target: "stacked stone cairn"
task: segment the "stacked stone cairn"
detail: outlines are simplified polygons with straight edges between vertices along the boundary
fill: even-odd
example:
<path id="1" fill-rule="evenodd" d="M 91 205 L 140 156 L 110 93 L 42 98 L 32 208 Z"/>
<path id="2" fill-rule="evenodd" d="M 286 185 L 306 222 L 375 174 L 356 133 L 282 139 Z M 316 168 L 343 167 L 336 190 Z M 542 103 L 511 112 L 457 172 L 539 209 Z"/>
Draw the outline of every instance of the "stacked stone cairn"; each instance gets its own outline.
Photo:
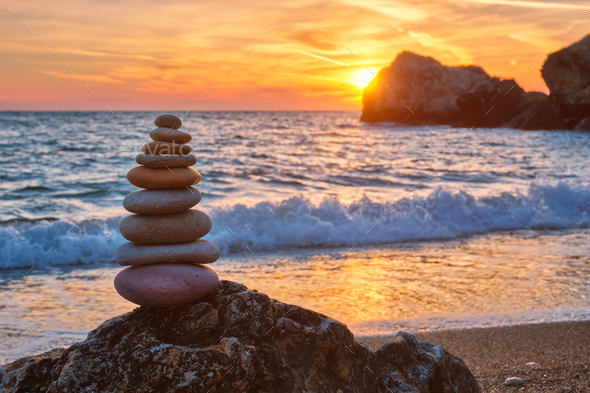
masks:
<path id="1" fill-rule="evenodd" d="M 158 116 L 155 122 L 157 128 L 149 133 L 153 141 L 143 146 L 143 154 L 137 155 L 136 162 L 141 165 L 130 170 L 127 175 L 128 182 L 142 189 L 126 196 L 123 202 L 124 208 L 132 213 L 120 222 L 120 232 L 128 241 L 116 250 L 115 259 L 119 265 L 129 266 L 118 274 L 114 281 L 117 292 L 128 301 L 147 307 L 167 307 L 192 303 L 213 291 L 220 280 L 214 270 L 202 264 L 214 263 L 219 257 L 220 252 L 216 245 L 208 241 L 200 239 L 210 231 L 212 223 L 208 215 L 197 209 L 191 209 L 201 201 L 201 192 L 194 187 L 201 179 L 201 174 L 192 167 L 197 161 L 195 156 L 190 153 L 193 148 L 186 144 L 192 140 L 191 134 L 180 131 L 182 119 L 169 114 Z"/>

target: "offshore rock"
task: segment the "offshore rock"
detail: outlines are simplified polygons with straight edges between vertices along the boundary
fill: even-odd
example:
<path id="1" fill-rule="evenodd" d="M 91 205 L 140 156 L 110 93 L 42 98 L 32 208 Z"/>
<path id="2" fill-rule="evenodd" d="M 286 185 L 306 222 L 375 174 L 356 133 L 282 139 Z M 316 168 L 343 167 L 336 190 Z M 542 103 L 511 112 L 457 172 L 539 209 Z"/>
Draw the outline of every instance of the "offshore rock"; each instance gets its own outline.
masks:
<path id="1" fill-rule="evenodd" d="M 363 107 L 362 121 L 373 122 L 391 121 L 401 125 L 449 125 L 455 127 L 509 127 L 529 130 L 540 129 L 547 130 L 563 128 L 563 116 L 561 110 L 555 101 L 543 93 L 531 92 L 527 93 L 513 80 L 503 80 L 488 75 L 482 68 L 475 66 L 445 66 L 433 58 L 422 56 L 407 51 L 399 54 L 389 67 L 383 68 L 363 91 Z"/>
<path id="2" fill-rule="evenodd" d="M 408 333 L 399 333 L 394 339 L 375 351 L 363 344 L 355 342 L 353 335 L 344 324 L 310 310 L 282 303 L 237 283 L 221 281 L 216 290 L 195 304 L 161 309 L 138 308 L 131 312 L 106 321 L 88 335 L 87 339 L 72 346 L 62 353 L 24 358 L 3 367 L 1 390 L 6 393 L 25 392 L 198 392 L 218 393 L 225 392 L 263 392 L 272 393 L 293 392 L 367 393 L 383 392 L 480 392 L 478 383 L 462 361 L 436 345 L 420 342 Z"/>
<path id="3" fill-rule="evenodd" d="M 547 58 L 542 69 L 542 76 L 550 91 L 550 95 L 555 99 L 561 108 L 566 118 L 570 118 L 578 121 L 590 115 L 590 35 L 577 42 L 570 46 L 550 54 Z"/>
<path id="4" fill-rule="evenodd" d="M 590 131 L 590 116 L 584 118 L 575 126 L 574 130 L 577 131 Z"/>
<path id="5" fill-rule="evenodd" d="M 563 118 L 562 112 L 556 101 L 544 94 L 539 92 L 530 92 L 522 94 L 522 100 L 526 109 L 508 122 L 504 126 L 511 128 L 526 130 L 552 130 L 565 128 Z"/>

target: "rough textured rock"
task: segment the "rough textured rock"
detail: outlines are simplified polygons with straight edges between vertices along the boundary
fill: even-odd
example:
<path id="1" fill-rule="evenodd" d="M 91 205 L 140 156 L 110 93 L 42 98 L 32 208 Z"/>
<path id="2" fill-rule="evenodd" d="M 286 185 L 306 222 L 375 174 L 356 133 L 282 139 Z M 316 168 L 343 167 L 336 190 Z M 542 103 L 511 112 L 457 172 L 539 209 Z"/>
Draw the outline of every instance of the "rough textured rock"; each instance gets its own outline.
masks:
<path id="1" fill-rule="evenodd" d="M 550 95 L 555 99 L 561 108 L 566 118 L 573 118 L 579 120 L 590 115 L 590 36 L 586 36 L 585 38 L 570 46 L 550 54 L 543 65 L 542 72 L 542 76 L 550 91 Z"/>
<path id="2" fill-rule="evenodd" d="M 401 52 L 390 66 L 381 70 L 363 91 L 363 112 L 361 121 L 390 121 L 407 125 L 449 125 L 457 127 L 512 127 L 524 129 L 555 129 L 563 127 L 563 118 L 559 106 L 551 99 L 542 93 L 531 92 L 527 93 L 512 80 L 502 80 L 488 75 L 482 68 L 475 66 L 444 66 L 433 58 L 421 56 L 410 52 Z"/>
<path id="3" fill-rule="evenodd" d="M 216 290 L 195 304 L 164 309 L 141 308 L 107 321 L 91 332 L 86 340 L 76 344 L 61 353 L 50 356 L 46 354 L 17 361 L 5 366 L 1 386 L 5 393 L 28 392 L 198 392 L 209 393 L 232 392 L 280 393 L 285 392 L 375 393 L 402 392 L 480 392 L 478 384 L 463 362 L 438 346 L 417 341 L 413 335 L 402 333 L 376 351 L 354 341 L 353 334 L 341 323 L 307 309 L 281 303 L 236 283 L 221 281 Z"/>
<path id="4" fill-rule="evenodd" d="M 575 126 L 574 130 L 579 131 L 590 131 L 590 116 L 584 118 Z"/>
<path id="5" fill-rule="evenodd" d="M 522 99 L 526 109 L 504 125 L 510 128 L 529 130 L 544 130 L 565 129 L 562 112 L 556 101 L 549 97 L 545 94 L 537 92 L 524 93 Z"/>

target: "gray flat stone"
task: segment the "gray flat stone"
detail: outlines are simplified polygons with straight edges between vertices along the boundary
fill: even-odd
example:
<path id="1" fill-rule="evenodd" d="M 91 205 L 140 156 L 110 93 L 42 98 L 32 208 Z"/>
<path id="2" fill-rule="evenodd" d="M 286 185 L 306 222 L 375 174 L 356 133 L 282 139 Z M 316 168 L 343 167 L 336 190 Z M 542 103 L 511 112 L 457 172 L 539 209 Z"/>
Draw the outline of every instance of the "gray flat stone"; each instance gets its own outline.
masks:
<path id="1" fill-rule="evenodd" d="M 200 238 L 206 235 L 210 230 L 212 226 L 211 220 L 207 214 L 199 210 L 192 209 L 176 213 L 143 215 L 144 214 L 133 214 L 126 217 L 120 223 L 119 228 L 122 235 L 128 240 L 136 243 L 145 244 L 154 244 L 177 243 L 189 242 Z"/>
<path id="2" fill-rule="evenodd" d="M 202 264 L 213 263 L 220 257 L 220 251 L 216 245 L 206 240 L 199 239 L 191 242 L 178 244 L 167 244 L 145 245 L 129 242 L 119 246 L 115 253 L 115 259 L 118 264 L 122 266 L 133 266 L 164 262 L 182 261 Z"/>
<path id="3" fill-rule="evenodd" d="M 177 188 L 155 190 L 142 190 L 136 191 L 126 196 L 123 201 L 124 208 L 130 212 L 140 214 L 162 214 L 182 212 L 191 208 L 199 203 L 201 199 L 201 193 L 198 189 L 191 187 Z"/>

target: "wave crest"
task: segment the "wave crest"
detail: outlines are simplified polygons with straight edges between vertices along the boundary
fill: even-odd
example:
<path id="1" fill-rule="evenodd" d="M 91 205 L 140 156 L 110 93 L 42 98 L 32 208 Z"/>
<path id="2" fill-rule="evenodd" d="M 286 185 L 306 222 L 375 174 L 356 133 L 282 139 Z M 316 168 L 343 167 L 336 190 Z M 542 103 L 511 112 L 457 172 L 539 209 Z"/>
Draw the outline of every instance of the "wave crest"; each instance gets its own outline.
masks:
<path id="1" fill-rule="evenodd" d="M 477 198 L 465 192 L 454 193 L 439 189 L 424 197 L 405 197 L 392 204 L 374 202 L 365 196 L 357 202 L 345 204 L 334 198 L 327 198 L 317 205 L 302 197 L 294 197 L 278 203 L 263 202 L 250 207 L 241 204 L 222 209 L 216 209 L 212 215 L 213 229 L 205 238 L 217 244 L 224 254 L 293 248 L 355 246 L 425 239 L 440 239 L 484 232 L 530 228 L 543 229 L 581 228 L 590 227 L 590 186 L 582 185 L 575 186 L 560 182 L 555 184 L 532 184 L 525 195 L 506 194 Z M 9 268 L 113 261 L 114 250 L 125 241 L 118 231 L 120 217 L 101 221 L 87 221 L 76 224 L 66 221 L 47 222 L 0 227 L 0 268 Z"/>
<path id="2" fill-rule="evenodd" d="M 263 251 L 293 247 L 355 246 L 412 240 L 448 238 L 470 234 L 492 231 L 531 228 L 548 229 L 588 227 L 590 223 L 590 187 L 574 187 L 561 182 L 555 185 L 533 184 L 526 195 L 514 195 L 506 194 L 478 199 L 464 192 L 453 193 L 442 190 L 436 190 L 426 197 L 402 198 L 394 204 L 376 203 L 365 197 L 349 205 L 343 204 L 335 198 L 327 198 L 317 206 L 302 197 L 294 197 L 276 204 L 266 202 L 250 207 L 239 205 L 214 213 L 214 228 L 207 238 L 220 246 L 223 252 L 235 252 L 247 249 Z"/>

